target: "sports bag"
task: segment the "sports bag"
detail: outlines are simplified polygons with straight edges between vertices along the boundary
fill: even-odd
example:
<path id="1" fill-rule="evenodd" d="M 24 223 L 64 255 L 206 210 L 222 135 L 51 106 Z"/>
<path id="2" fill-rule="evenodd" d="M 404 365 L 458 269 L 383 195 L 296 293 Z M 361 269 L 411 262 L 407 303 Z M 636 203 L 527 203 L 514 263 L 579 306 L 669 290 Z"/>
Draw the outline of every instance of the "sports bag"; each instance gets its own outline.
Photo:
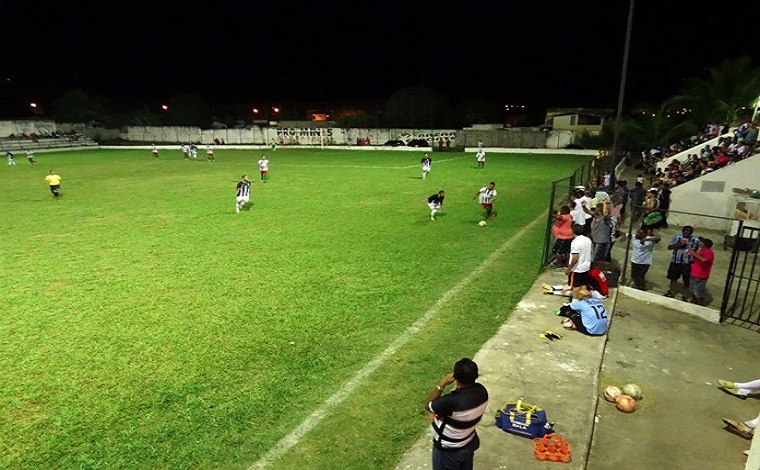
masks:
<path id="1" fill-rule="evenodd" d="M 521 399 L 514 403 L 507 403 L 500 408 L 496 414 L 496 426 L 509 433 L 531 439 L 543 436 L 551 431 L 551 427 L 547 423 L 547 419 L 546 412 L 538 406 L 527 404 Z"/>

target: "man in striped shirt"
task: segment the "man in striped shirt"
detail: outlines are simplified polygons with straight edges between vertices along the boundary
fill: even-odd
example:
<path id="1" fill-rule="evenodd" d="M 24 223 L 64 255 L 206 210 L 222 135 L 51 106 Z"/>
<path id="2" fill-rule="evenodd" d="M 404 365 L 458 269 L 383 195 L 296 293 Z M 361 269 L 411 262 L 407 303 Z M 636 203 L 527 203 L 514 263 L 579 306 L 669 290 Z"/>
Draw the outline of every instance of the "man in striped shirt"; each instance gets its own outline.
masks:
<path id="1" fill-rule="evenodd" d="M 239 213 L 240 209 L 247 203 L 249 202 L 250 192 L 250 188 L 251 184 L 248 179 L 246 174 L 241 176 L 241 181 L 237 183 L 236 190 L 237 190 L 236 205 L 236 213 Z"/>
<path id="2" fill-rule="evenodd" d="M 478 198 L 478 203 L 486 210 L 485 217 L 487 219 L 492 219 L 496 216 L 493 212 L 493 202 L 495 201 L 497 194 L 495 188 L 496 182 L 490 182 L 488 186 L 480 189 L 475 195 L 472 199 Z"/>
<path id="3" fill-rule="evenodd" d="M 474 453 L 479 447 L 480 442 L 475 427 L 485 412 L 488 401 L 488 392 L 482 384 L 476 382 L 478 375 L 478 365 L 469 358 L 463 358 L 455 363 L 453 372 L 446 375 L 428 397 L 424 406 L 429 415 L 433 440 L 432 460 L 433 470 L 452 469 L 472 469 Z M 456 389 L 443 397 L 442 394 L 445 388 L 456 381 Z"/>

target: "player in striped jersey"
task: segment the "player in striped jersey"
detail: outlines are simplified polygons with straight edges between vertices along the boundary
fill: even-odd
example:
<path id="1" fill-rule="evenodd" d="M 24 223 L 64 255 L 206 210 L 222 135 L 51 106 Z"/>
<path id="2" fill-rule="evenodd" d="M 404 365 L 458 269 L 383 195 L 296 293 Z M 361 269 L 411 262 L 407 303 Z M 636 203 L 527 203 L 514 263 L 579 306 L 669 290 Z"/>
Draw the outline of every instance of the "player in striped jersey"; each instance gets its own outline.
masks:
<path id="1" fill-rule="evenodd" d="M 250 188 L 251 184 L 248 179 L 247 175 L 241 175 L 241 181 L 237 183 L 236 189 L 237 193 L 236 202 L 236 213 L 239 213 L 240 209 L 247 203 L 249 202 L 250 194 Z"/>
<path id="2" fill-rule="evenodd" d="M 485 218 L 492 219 L 496 216 L 493 212 L 493 202 L 495 201 L 497 194 L 495 188 L 496 182 L 490 182 L 488 186 L 482 188 L 477 192 L 473 198 L 474 199 L 478 198 L 478 202 L 482 207 L 486 209 Z"/>
<path id="3" fill-rule="evenodd" d="M 455 362 L 453 373 L 446 375 L 428 397 L 424 406 L 428 412 L 433 438 L 432 462 L 434 470 L 447 469 L 472 469 L 474 453 L 479 447 L 479 439 L 475 428 L 485 412 L 488 404 L 488 392 L 482 384 L 476 382 L 478 375 L 478 365 L 468 357 Z M 442 396 L 444 389 L 456 381 L 456 389 L 446 395 Z"/>
<path id="4" fill-rule="evenodd" d="M 426 175 L 431 171 L 431 166 L 432 160 L 426 152 L 421 160 L 422 180 L 426 179 Z"/>

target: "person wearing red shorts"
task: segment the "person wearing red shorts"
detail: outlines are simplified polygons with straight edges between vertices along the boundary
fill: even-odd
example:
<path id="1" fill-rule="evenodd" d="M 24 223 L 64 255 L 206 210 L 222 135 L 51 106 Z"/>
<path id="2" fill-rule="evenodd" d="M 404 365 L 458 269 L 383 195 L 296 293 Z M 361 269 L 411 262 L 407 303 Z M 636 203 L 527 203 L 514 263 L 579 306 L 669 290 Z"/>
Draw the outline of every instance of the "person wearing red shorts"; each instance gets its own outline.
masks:
<path id="1" fill-rule="evenodd" d="M 492 219 L 496 216 L 493 212 L 493 204 L 496 198 L 497 194 L 495 188 L 496 182 L 490 182 L 488 186 L 481 188 L 475 195 L 472 199 L 478 199 L 478 203 L 486 210 L 485 215 L 485 219 Z"/>

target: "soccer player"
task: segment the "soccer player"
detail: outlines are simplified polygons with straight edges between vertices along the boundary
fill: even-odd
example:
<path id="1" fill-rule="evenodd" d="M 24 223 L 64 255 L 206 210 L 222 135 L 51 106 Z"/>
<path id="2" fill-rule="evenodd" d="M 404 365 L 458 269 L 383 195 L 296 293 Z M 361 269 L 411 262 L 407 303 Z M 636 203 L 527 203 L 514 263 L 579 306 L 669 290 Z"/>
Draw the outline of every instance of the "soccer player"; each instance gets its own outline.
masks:
<path id="1" fill-rule="evenodd" d="M 193 143 L 190 147 L 190 154 L 193 159 L 197 159 L 198 147 L 194 144 Z"/>
<path id="2" fill-rule="evenodd" d="M 262 155 L 260 160 L 257 163 L 259 167 L 261 176 L 261 181 L 265 183 L 267 183 L 266 182 L 268 178 L 268 170 L 269 162 L 266 156 Z"/>
<path id="3" fill-rule="evenodd" d="M 495 201 L 497 194 L 495 188 L 496 182 L 490 182 L 488 186 L 482 188 L 477 192 L 473 198 L 474 199 L 478 198 L 478 203 L 486 210 L 485 217 L 487 219 L 492 219 L 496 216 L 493 212 L 493 202 Z"/>
<path id="4" fill-rule="evenodd" d="M 241 175 L 241 181 L 237 183 L 236 189 L 237 193 L 236 202 L 236 213 L 239 213 L 241 208 L 247 203 L 249 202 L 250 194 L 250 188 L 251 184 L 248 179 L 247 175 Z"/>
<path id="5" fill-rule="evenodd" d="M 210 162 L 215 162 L 214 155 L 214 150 L 212 145 L 210 143 L 207 147 L 206 151 L 207 159 Z"/>
<path id="6" fill-rule="evenodd" d="M 271 140 L 271 145 L 272 151 L 276 151 L 277 144 L 275 139 L 273 137 Z"/>
<path id="7" fill-rule="evenodd" d="M 479 148 L 477 154 L 476 152 L 476 157 L 477 165 L 478 169 L 484 168 L 485 164 L 485 152 L 483 148 Z"/>
<path id="8" fill-rule="evenodd" d="M 431 211 L 430 216 L 430 220 L 435 220 L 435 215 L 442 211 L 442 205 L 444 201 L 445 195 L 445 190 L 440 190 L 436 193 L 427 198 L 427 204 Z"/>
<path id="9" fill-rule="evenodd" d="M 9 151 L 6 153 L 7 163 L 9 166 L 13 165 L 17 165 L 16 164 L 14 157 L 14 154 L 11 152 Z"/>
<path id="10" fill-rule="evenodd" d="M 181 147 L 182 152 L 185 159 L 189 159 L 189 155 L 190 149 L 189 145 L 185 144 L 184 143 Z"/>
<path id="11" fill-rule="evenodd" d="M 424 180 L 426 179 L 426 175 L 430 172 L 432 160 L 431 159 L 426 152 L 421 160 L 422 178 Z"/>
<path id="12" fill-rule="evenodd" d="M 152 146 L 152 155 L 156 158 L 158 158 L 158 155 L 159 151 L 156 145 L 154 143 Z"/>
<path id="13" fill-rule="evenodd" d="M 55 199 L 59 199 L 60 195 L 60 186 L 62 178 L 52 169 L 49 171 L 49 175 L 46 176 L 44 180 L 49 186 L 50 190 L 52 194 Z"/>
<path id="14" fill-rule="evenodd" d="M 27 150 L 26 153 L 26 158 L 28 162 L 32 165 L 36 164 L 36 162 L 34 158 L 34 154 L 33 150 Z"/>

